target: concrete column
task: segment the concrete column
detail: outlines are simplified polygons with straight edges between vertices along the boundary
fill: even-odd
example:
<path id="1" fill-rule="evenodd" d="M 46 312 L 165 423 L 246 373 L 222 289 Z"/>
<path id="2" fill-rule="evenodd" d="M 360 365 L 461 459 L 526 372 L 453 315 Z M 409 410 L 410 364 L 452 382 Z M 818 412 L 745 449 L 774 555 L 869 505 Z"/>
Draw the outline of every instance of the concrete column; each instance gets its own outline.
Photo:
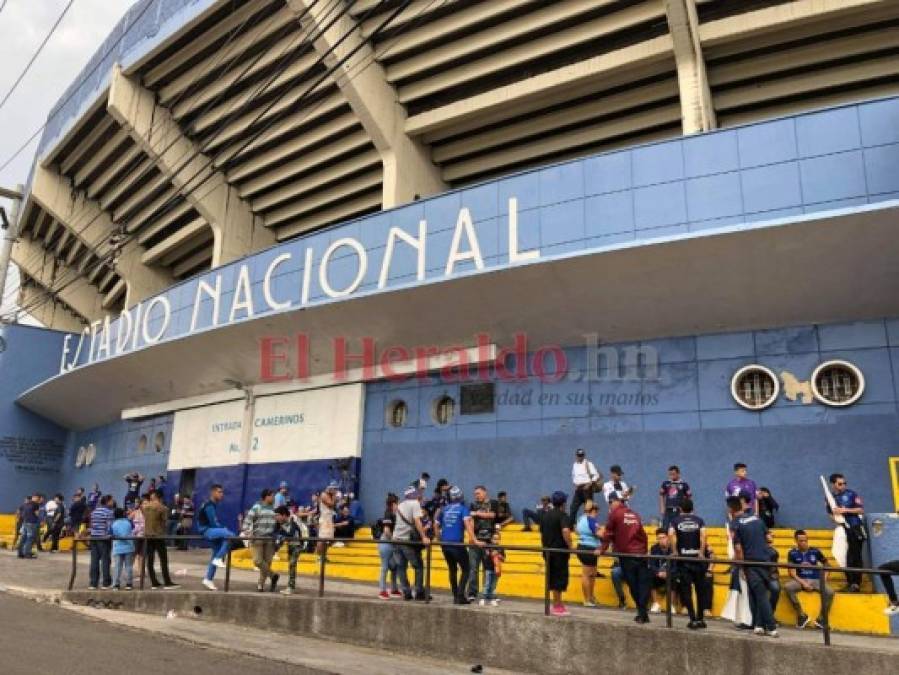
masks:
<path id="1" fill-rule="evenodd" d="M 107 241 L 109 236 L 118 230 L 110 215 L 82 193 L 74 191 L 67 180 L 52 170 L 44 168 L 38 163 L 36 167 L 30 195 L 40 207 L 61 223 L 67 226 L 87 249 L 96 249 L 101 256 L 109 251 Z M 128 301 L 132 304 L 163 291 L 174 283 L 174 279 L 167 270 L 143 265 L 132 265 L 127 255 L 130 246 L 137 247 L 137 243 L 131 240 L 116 263 L 115 269 L 135 291 L 128 296 Z M 87 250 L 80 255 L 87 257 Z"/>
<path id="2" fill-rule="evenodd" d="M 375 61 L 372 47 L 366 43 L 333 72 L 332 76 L 370 137 L 381 156 L 383 167 L 383 208 L 389 208 L 413 201 L 418 196 L 422 197 L 438 193 L 446 189 L 439 167 L 432 162 L 429 148 L 405 134 L 406 110 L 398 100 L 396 91 L 387 81 L 384 69 Z M 309 34 L 318 36 L 314 43 L 315 50 L 324 57 L 324 65 L 330 69 L 365 40 L 352 19 L 346 14 L 334 21 L 341 8 L 334 8 L 328 3 L 311 0 L 287 0 L 287 7 L 293 11 Z M 347 38 L 329 53 L 332 48 L 348 33 Z"/>
<path id="3" fill-rule="evenodd" d="M 51 295 L 62 301 L 87 320 L 91 321 L 103 318 L 108 313 L 102 307 L 103 297 L 95 286 L 91 285 L 86 277 L 54 258 L 52 254 L 41 246 L 37 241 L 22 237 L 13 247 L 11 256 L 14 263 L 19 266 L 21 272 L 26 274 L 45 290 L 50 289 Z"/>
<path id="4" fill-rule="evenodd" d="M 152 160 L 160 171 L 209 224 L 214 234 L 213 268 L 275 243 L 274 233 L 263 225 L 261 217 L 256 217 L 247 203 L 243 201 L 221 172 L 215 170 L 210 158 L 201 152 L 199 146 L 183 134 L 177 122 L 166 108 L 156 104 L 154 93 L 123 73 L 117 64 L 113 71 L 107 107 L 108 111 Z"/>
<path id="5" fill-rule="evenodd" d="M 699 34 L 699 25 L 695 0 L 663 0 L 665 8 L 676 61 L 682 113 L 683 134 L 692 134 L 714 129 L 717 125 Z"/>

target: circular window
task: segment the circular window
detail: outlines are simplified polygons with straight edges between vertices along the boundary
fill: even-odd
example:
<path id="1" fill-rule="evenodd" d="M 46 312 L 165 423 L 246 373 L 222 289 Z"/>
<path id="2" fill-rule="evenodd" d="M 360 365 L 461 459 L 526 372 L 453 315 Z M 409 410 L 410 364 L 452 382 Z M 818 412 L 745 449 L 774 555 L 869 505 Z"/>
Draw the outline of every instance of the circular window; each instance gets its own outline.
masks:
<path id="1" fill-rule="evenodd" d="M 445 395 L 435 399 L 432 409 L 432 417 L 435 423 L 439 425 L 447 425 L 452 419 L 454 415 L 455 403 L 451 397 Z"/>
<path id="2" fill-rule="evenodd" d="M 146 452 L 148 443 L 148 439 L 146 435 L 141 435 L 138 441 L 137 446 L 137 452 L 142 453 Z"/>
<path id="3" fill-rule="evenodd" d="M 75 457 L 75 464 L 76 468 L 80 468 L 85 465 L 86 449 L 83 445 L 78 450 Z"/>
<path id="4" fill-rule="evenodd" d="M 154 440 L 155 451 L 158 453 L 162 452 L 164 450 L 165 442 L 165 434 L 161 431 L 156 433 Z"/>
<path id="5" fill-rule="evenodd" d="M 408 407 L 404 400 L 394 400 L 387 406 L 386 413 L 386 421 L 388 426 L 395 428 L 405 427 L 408 417 Z"/>
<path id="6" fill-rule="evenodd" d="M 741 406 L 749 410 L 762 410 L 772 405 L 776 400 L 779 394 L 780 388 L 779 382 L 775 374 L 769 369 L 761 365 L 753 364 L 739 369 L 734 375 L 731 382 L 731 393 L 736 402 Z"/>
<path id="7" fill-rule="evenodd" d="M 92 443 L 87 446 L 85 453 L 84 460 L 84 466 L 91 466 L 96 458 L 96 446 Z"/>
<path id="8" fill-rule="evenodd" d="M 811 383 L 813 394 L 817 400 L 824 404 L 834 406 L 847 406 L 853 404 L 862 396 L 865 386 L 864 376 L 858 368 L 849 362 L 838 360 L 832 360 L 819 365 L 812 374 Z"/>

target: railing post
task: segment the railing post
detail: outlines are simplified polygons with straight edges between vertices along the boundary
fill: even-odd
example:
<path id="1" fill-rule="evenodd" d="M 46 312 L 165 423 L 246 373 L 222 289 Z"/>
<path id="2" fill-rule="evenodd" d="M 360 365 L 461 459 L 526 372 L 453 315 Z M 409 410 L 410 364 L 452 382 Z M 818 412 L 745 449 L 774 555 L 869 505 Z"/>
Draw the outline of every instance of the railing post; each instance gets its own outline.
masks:
<path id="1" fill-rule="evenodd" d="M 430 604 L 431 598 L 431 575 L 432 553 L 432 548 L 433 544 L 430 542 L 427 546 L 426 559 L 425 582 L 425 602 Z"/>
<path id="2" fill-rule="evenodd" d="M 71 572 L 68 584 L 68 589 L 69 591 L 73 590 L 77 572 L 77 547 L 78 541 L 77 537 L 73 538 L 72 549 L 72 561 Z"/>
<path id="3" fill-rule="evenodd" d="M 822 571 L 819 578 L 819 590 L 821 606 L 821 615 L 823 619 L 823 624 L 822 629 L 825 646 L 831 646 L 831 636 L 829 620 L 829 606 L 825 612 L 826 593 L 825 592 L 826 580 L 825 582 L 826 573 Z"/>
<path id="4" fill-rule="evenodd" d="M 550 601 L 549 578 L 549 555 L 544 550 L 543 554 L 544 562 L 544 612 L 545 616 L 550 616 Z"/>
<path id="5" fill-rule="evenodd" d="M 673 628 L 672 611 L 672 581 L 673 563 L 669 558 L 667 564 L 665 584 L 666 602 L 666 624 L 668 628 Z"/>
<path id="6" fill-rule="evenodd" d="M 139 576 L 139 589 L 143 592 L 145 583 L 145 572 L 147 560 L 148 548 L 146 536 L 141 541 L 143 542 L 142 547 L 142 555 L 140 556 L 141 560 Z"/>
<path id="7" fill-rule="evenodd" d="M 320 563 L 318 593 L 318 597 L 324 597 L 324 592 L 326 567 L 328 546 L 327 543 L 323 548 L 320 561 Z"/>
<path id="8" fill-rule="evenodd" d="M 226 557 L 225 579 L 224 584 L 224 592 L 229 592 L 230 588 L 231 567 L 232 553 L 232 549 L 230 539 Z"/>

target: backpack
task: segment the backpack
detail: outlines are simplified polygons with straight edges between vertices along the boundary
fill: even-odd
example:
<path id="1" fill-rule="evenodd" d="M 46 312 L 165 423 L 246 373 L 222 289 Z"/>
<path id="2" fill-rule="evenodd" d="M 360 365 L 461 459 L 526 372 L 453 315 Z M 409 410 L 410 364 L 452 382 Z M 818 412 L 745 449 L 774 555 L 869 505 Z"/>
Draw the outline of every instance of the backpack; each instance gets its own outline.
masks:
<path id="1" fill-rule="evenodd" d="M 211 503 L 207 501 L 202 504 L 198 515 L 197 516 L 198 530 L 202 533 L 212 525 L 209 520 L 207 512 L 207 506 Z"/>
<path id="2" fill-rule="evenodd" d="M 370 528 L 371 530 L 372 539 L 376 540 L 380 540 L 384 530 L 382 520 L 378 519 L 372 523 Z"/>

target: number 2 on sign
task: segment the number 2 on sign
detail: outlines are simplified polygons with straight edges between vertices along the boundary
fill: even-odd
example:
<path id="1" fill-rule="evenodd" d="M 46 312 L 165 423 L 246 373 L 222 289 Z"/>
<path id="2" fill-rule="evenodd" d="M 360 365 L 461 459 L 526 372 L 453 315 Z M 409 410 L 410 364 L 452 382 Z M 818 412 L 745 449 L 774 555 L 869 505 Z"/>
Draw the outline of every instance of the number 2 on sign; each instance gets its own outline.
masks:
<path id="1" fill-rule="evenodd" d="M 252 440 L 252 444 L 251 449 L 253 451 L 258 451 L 260 448 L 259 438 L 258 436 L 254 436 Z"/>

